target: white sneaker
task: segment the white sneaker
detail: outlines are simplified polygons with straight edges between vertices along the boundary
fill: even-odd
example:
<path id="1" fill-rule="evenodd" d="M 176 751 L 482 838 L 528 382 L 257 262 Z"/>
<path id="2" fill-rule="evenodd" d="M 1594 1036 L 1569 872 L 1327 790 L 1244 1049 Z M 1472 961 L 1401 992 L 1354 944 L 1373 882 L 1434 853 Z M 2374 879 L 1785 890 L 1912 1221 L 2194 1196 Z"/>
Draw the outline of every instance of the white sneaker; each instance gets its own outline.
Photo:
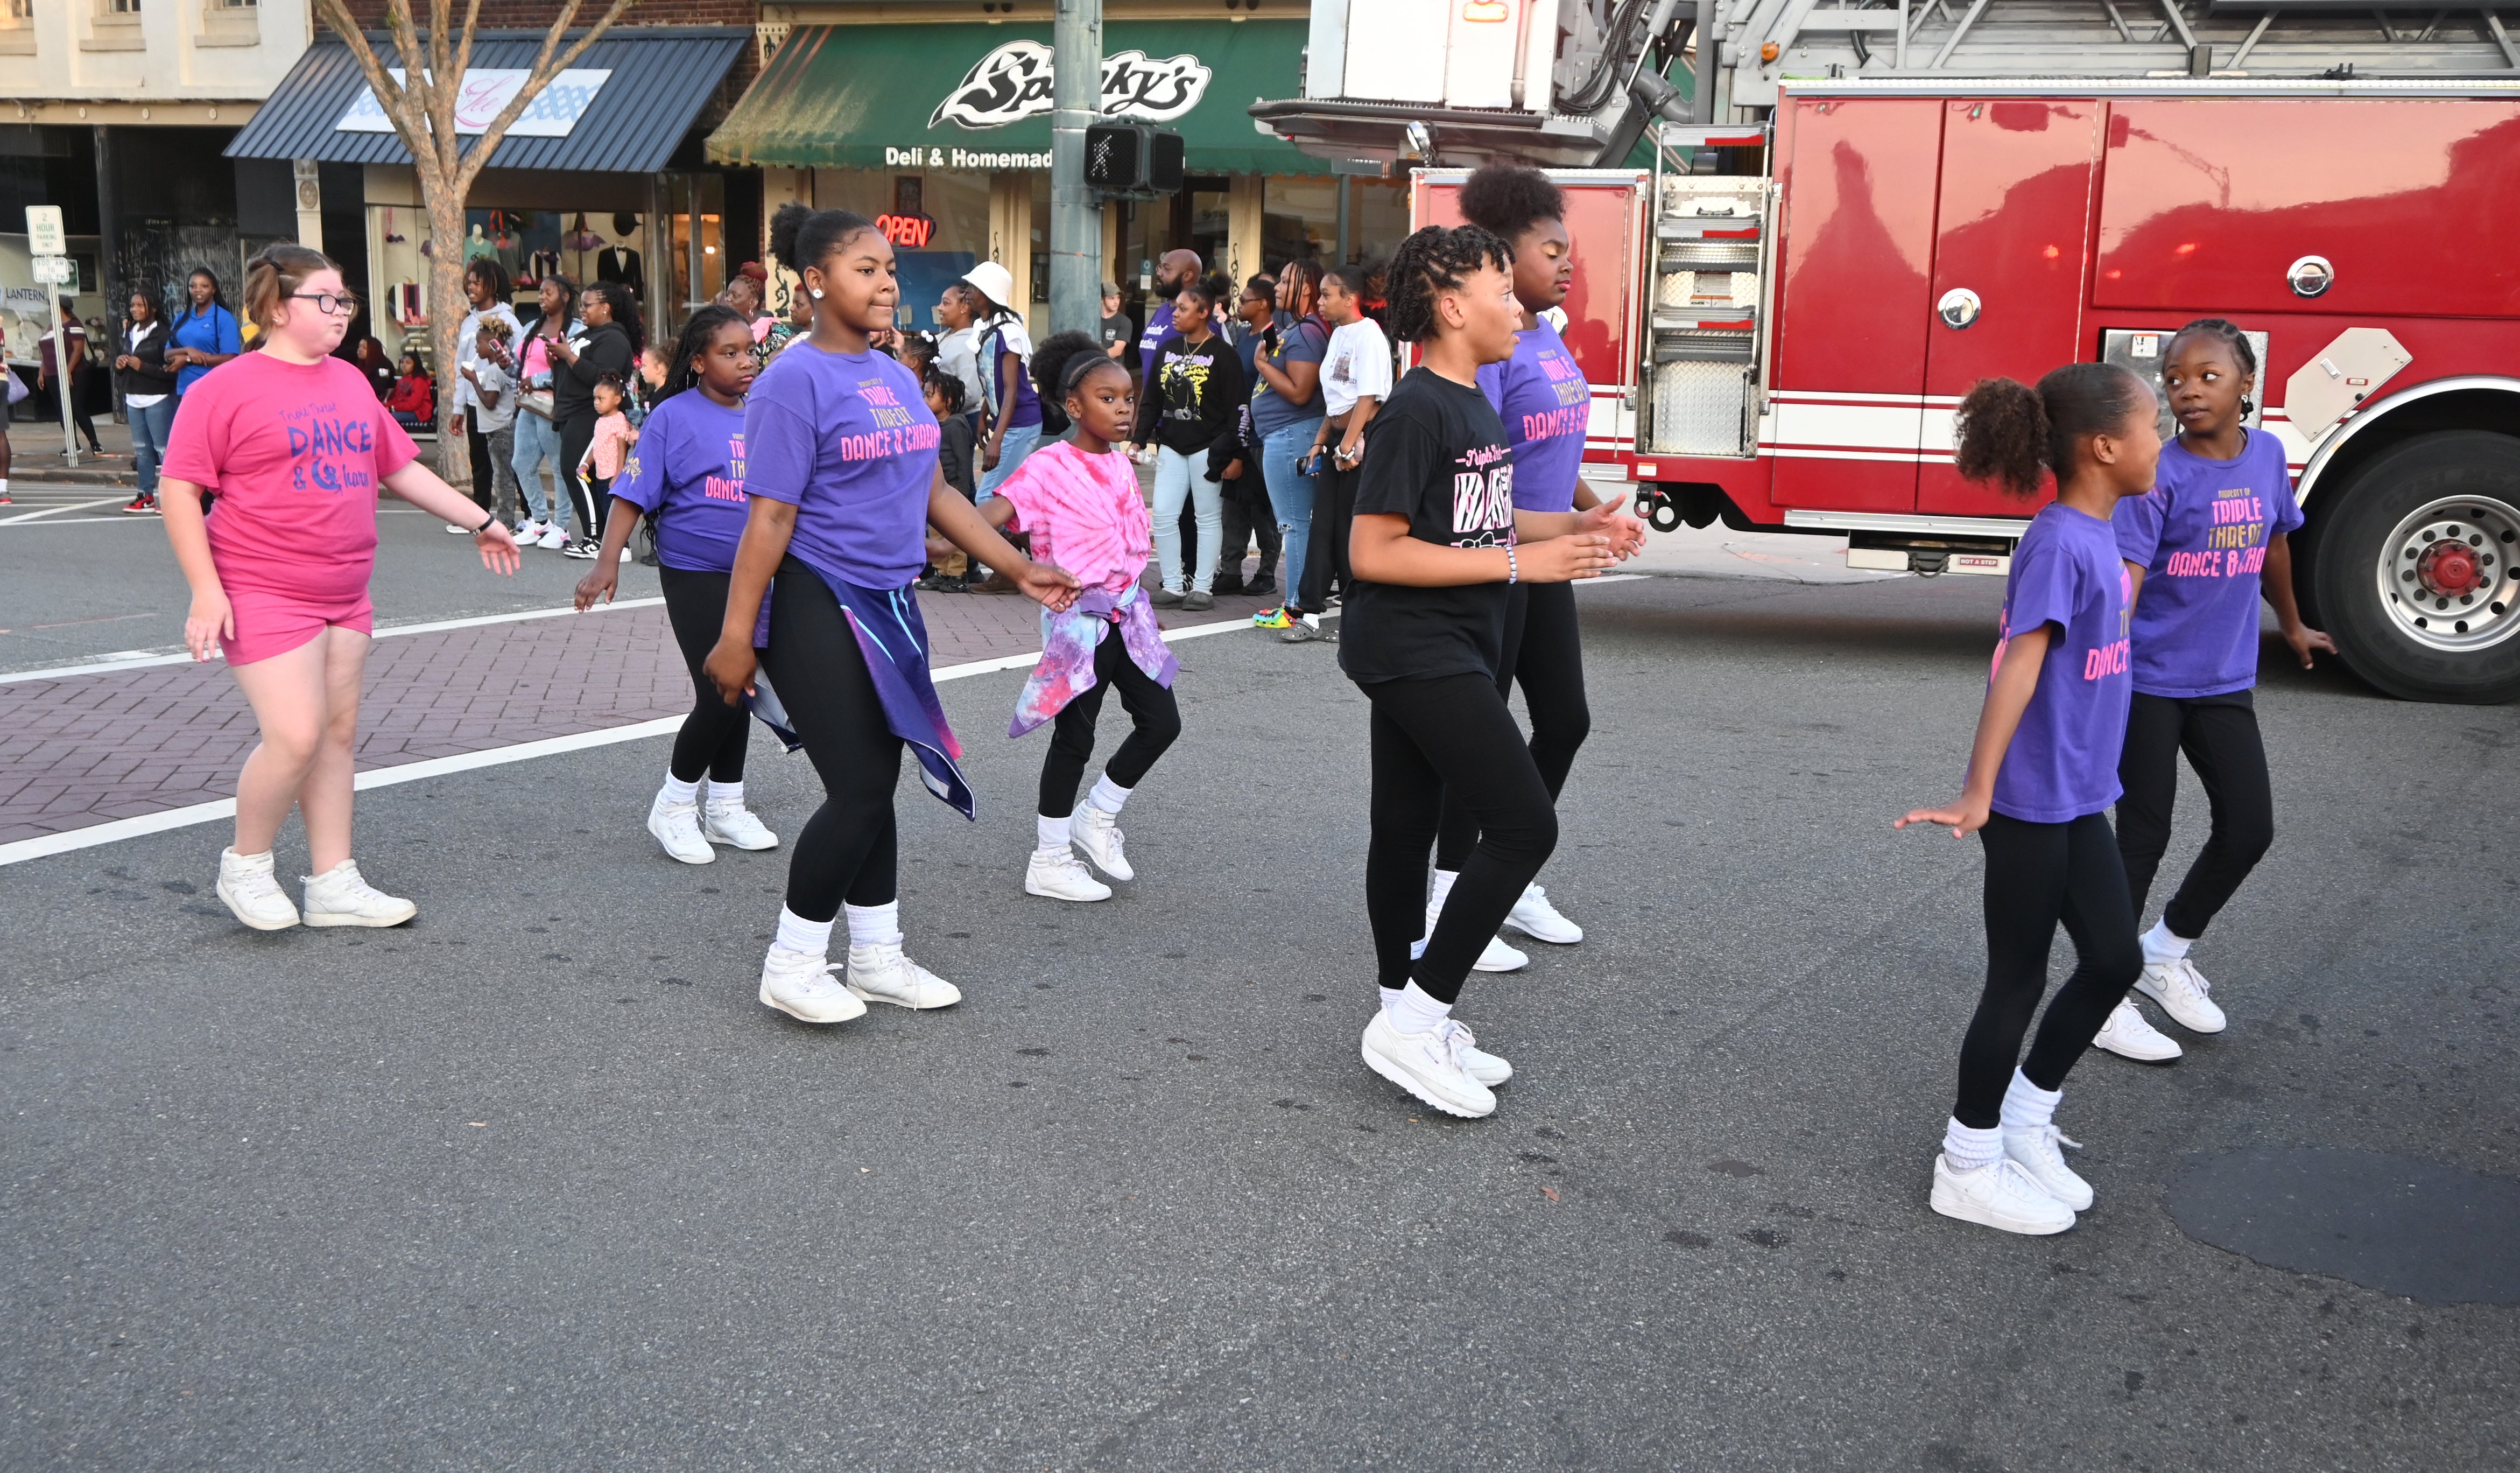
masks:
<path id="1" fill-rule="evenodd" d="M 768 949 L 763 966 L 759 995 L 762 1003 L 810 1024 L 843 1023 L 866 1014 L 867 1008 L 863 999 L 830 975 L 838 969 L 822 955 L 804 953 L 775 944 Z"/>
<path id="2" fill-rule="evenodd" d="M 630 563 L 633 559 L 633 552 L 631 548 L 625 545 L 619 553 L 617 561 L 624 564 Z"/>
<path id="3" fill-rule="evenodd" d="M 1944 1216 L 2023 1235 L 2051 1235 L 2075 1226 L 2074 1211 L 2050 1195 L 2015 1162 L 2007 1157 L 1969 1171 L 1955 1170 L 1945 1155 L 1937 1152 L 1930 1202 L 1933 1211 Z"/>
<path id="4" fill-rule="evenodd" d="M 1554 944 L 1575 944 L 1585 937 L 1582 928 L 1561 915 L 1548 899 L 1543 887 L 1533 884 L 1527 887 L 1506 919 L 1505 925 L 1520 931 L 1535 940 Z"/>
<path id="5" fill-rule="evenodd" d="M 1029 894 L 1056 899 L 1083 902 L 1099 901 L 1109 898 L 1113 893 L 1110 887 L 1095 878 L 1084 862 L 1068 851 L 1036 851 L 1030 855 L 1024 880 L 1024 890 Z"/>
<path id="6" fill-rule="evenodd" d="M 1124 836 L 1116 821 L 1117 815 L 1103 810 L 1089 801 L 1078 805 L 1071 817 L 1071 840 L 1100 870 L 1117 880 L 1133 881 L 1136 875 L 1125 854 Z"/>
<path id="7" fill-rule="evenodd" d="M 2093 1200 L 2093 1189 L 2065 1164 L 2060 1145 L 2080 1150 L 2081 1146 L 2051 1124 L 2034 1130 L 2018 1131 L 2007 1128 L 2001 1133 L 2005 1159 L 2020 1167 L 2049 1196 L 2076 1213 L 2089 1210 Z"/>
<path id="8" fill-rule="evenodd" d="M 1458 1117 L 1475 1119 L 1493 1114 L 1497 1101 L 1491 1089 L 1468 1072 L 1463 1057 L 1465 1030 L 1447 1030 L 1419 1035 L 1401 1034 L 1392 1023 L 1388 1009 L 1379 1009 L 1364 1031 L 1361 1045 L 1362 1058 L 1372 1070 L 1429 1106 Z"/>
<path id="9" fill-rule="evenodd" d="M 530 519 L 518 521 L 513 529 L 512 534 L 518 546 L 521 549 L 537 545 L 545 530 L 541 525 Z"/>
<path id="10" fill-rule="evenodd" d="M 702 806 L 698 831 L 708 843 L 728 845 L 744 851 L 762 851 L 778 847 L 778 837 L 764 825 L 758 817 L 741 806 L 728 806 L 712 803 Z"/>
<path id="11" fill-rule="evenodd" d="M 1465 1072 L 1482 1084 L 1491 1088 L 1508 1082 L 1513 1074 L 1512 1065 L 1503 1057 L 1477 1048 L 1475 1037 L 1467 1027 L 1449 1017 L 1445 1025 L 1446 1034 L 1458 1044 L 1458 1055 Z"/>
<path id="12" fill-rule="evenodd" d="M 711 863 L 715 857 L 714 850 L 702 835 L 698 803 L 671 804 L 661 793 L 653 800 L 646 826 L 668 855 L 684 863 L 696 865 Z"/>
<path id="13" fill-rule="evenodd" d="M 601 544 L 591 539 L 582 539 L 574 542 L 564 542 L 561 550 L 563 557 L 579 560 L 593 560 L 600 556 Z"/>
<path id="14" fill-rule="evenodd" d="M 561 550 L 566 548 L 568 541 L 564 529 L 556 523 L 546 526 L 535 545 L 544 550 Z"/>
<path id="15" fill-rule="evenodd" d="M 216 892 L 240 921 L 251 928 L 268 931 L 291 928 L 300 923 L 299 911 L 275 877 L 273 855 L 268 852 L 253 855 L 239 855 L 232 848 L 222 851 Z"/>
<path id="16" fill-rule="evenodd" d="M 474 535 L 474 529 L 465 527 L 458 524 L 450 523 L 446 525 L 445 529 L 448 533 L 456 535 Z"/>
<path id="17" fill-rule="evenodd" d="M 846 976 L 846 988 L 859 998 L 919 1010 L 948 1007 L 961 1001 L 959 989 L 908 959 L 898 944 L 850 948 Z"/>
<path id="18" fill-rule="evenodd" d="M 1490 939 L 1473 964 L 1473 970 L 1488 973 L 1504 973 L 1516 971 L 1528 966 L 1529 956 L 1507 943 L 1499 936 Z M 1430 938 L 1441 912 L 1441 906 L 1429 906 L 1426 913 L 1425 930 L 1412 955 L 1421 954 L 1426 941 Z"/>
<path id="19" fill-rule="evenodd" d="M 416 902 L 381 893 L 365 881 L 354 860 L 345 860 L 321 875 L 304 877 L 304 924 L 311 927 L 392 927 L 408 922 L 418 914 Z"/>
<path id="20" fill-rule="evenodd" d="M 2162 964 L 2147 963 L 2134 988 L 2156 1000 L 2176 1023 L 2192 1032 L 2209 1035 L 2224 1032 L 2228 1022 L 2225 1012 L 2209 998 L 2210 986 L 2189 958 L 2182 957 Z"/>
<path id="21" fill-rule="evenodd" d="M 2121 999 L 2093 1039 L 2094 1046 L 2133 1060 L 2149 1063 L 2169 1062 L 2182 1057 L 2182 1046 L 2154 1028 L 2130 999 Z"/>

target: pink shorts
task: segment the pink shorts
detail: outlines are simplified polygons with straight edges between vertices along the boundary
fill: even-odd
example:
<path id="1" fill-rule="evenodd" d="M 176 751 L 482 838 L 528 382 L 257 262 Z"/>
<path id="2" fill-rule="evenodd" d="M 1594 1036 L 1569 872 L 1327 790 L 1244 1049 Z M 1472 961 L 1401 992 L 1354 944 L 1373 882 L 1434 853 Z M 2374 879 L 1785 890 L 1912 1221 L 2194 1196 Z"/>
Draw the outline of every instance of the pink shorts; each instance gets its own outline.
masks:
<path id="1" fill-rule="evenodd" d="M 221 640 L 227 664 L 238 667 L 285 654 L 313 641 L 327 626 L 340 626 L 365 634 L 373 634 L 373 606 L 365 590 L 353 597 L 326 600 L 292 594 L 247 589 L 230 589 L 229 594 L 237 633 Z"/>

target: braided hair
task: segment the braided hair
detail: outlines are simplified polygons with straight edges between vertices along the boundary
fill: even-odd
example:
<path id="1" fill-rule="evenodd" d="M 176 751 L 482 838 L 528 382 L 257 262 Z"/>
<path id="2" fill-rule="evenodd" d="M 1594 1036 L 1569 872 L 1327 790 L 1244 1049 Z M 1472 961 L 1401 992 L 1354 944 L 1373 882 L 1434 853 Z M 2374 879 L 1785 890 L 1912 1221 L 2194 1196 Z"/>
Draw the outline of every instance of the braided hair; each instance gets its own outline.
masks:
<path id="1" fill-rule="evenodd" d="M 1511 246 L 1495 234 L 1474 224 L 1451 228 L 1429 225 L 1409 236 L 1396 251 L 1388 268 L 1389 311 L 1388 331 L 1396 341 L 1426 342 L 1436 334 L 1435 299 L 1441 292 L 1461 289 L 1467 274 L 1491 264 L 1509 272 L 1515 256 Z"/>
<path id="2" fill-rule="evenodd" d="M 1106 368 L 1125 377 L 1127 370 L 1117 361 L 1106 356 L 1092 336 L 1079 330 L 1055 334 L 1035 348 L 1029 368 L 1040 398 L 1044 435 L 1063 434 L 1071 427 L 1064 403 L 1098 368 Z"/>
<path id="3" fill-rule="evenodd" d="M 2191 321 L 2174 334 L 2163 354 L 2165 368 L 2179 339 L 2192 334 L 2208 337 L 2220 343 L 2231 352 L 2242 373 L 2254 379 L 2260 370 L 2256 352 L 2243 330 L 2230 320 L 2220 318 L 2204 318 Z M 2244 420 L 2255 411 L 2256 406 L 2249 394 L 2243 393 L 2237 406 Z"/>
<path id="4" fill-rule="evenodd" d="M 700 377 L 693 368 L 694 361 L 705 353 L 715 336 L 728 325 L 748 326 L 742 314 L 731 307 L 714 303 L 697 310 L 676 341 L 666 379 L 657 398 L 658 403 L 698 385 Z"/>

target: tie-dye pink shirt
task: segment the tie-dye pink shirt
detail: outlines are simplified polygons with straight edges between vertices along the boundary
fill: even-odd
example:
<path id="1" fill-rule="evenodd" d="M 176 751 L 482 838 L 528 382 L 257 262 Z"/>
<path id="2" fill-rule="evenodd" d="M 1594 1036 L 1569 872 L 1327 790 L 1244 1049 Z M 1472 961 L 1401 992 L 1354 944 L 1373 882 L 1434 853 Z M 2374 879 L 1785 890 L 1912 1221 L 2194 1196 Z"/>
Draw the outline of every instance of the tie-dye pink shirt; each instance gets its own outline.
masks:
<path id="1" fill-rule="evenodd" d="M 1058 440 L 1032 454 L 995 493 L 1012 501 L 1017 514 L 1008 529 L 1031 533 L 1033 560 L 1065 569 L 1086 588 L 1119 593 L 1137 582 L 1152 556 L 1151 522 L 1132 465 L 1122 451 L 1088 454 L 1067 440 Z"/>

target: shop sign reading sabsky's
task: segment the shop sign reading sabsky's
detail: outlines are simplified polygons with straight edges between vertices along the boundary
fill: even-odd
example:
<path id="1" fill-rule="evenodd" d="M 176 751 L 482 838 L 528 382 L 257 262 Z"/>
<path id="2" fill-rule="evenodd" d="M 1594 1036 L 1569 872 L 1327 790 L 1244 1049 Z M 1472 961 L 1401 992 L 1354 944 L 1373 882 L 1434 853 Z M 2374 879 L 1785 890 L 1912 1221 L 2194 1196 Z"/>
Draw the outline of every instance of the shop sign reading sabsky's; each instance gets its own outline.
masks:
<path id="1" fill-rule="evenodd" d="M 947 120 L 973 130 L 998 127 L 1053 112 L 1054 48 L 1035 41 L 1015 39 L 997 48 L 976 62 L 936 107 L 927 123 L 930 129 Z M 1199 104 L 1213 73 L 1193 54 L 1155 59 L 1137 49 L 1108 55 L 1102 61 L 1100 111 L 1104 116 L 1129 116 L 1158 123 L 1178 119 Z"/>
<path id="2" fill-rule="evenodd" d="M 608 69 L 570 69 L 562 70 L 505 131 L 512 137 L 567 137 L 612 72 Z M 456 133 L 466 136 L 481 136 L 502 110 L 512 102 L 531 73 L 525 69 L 467 69 L 455 105 Z M 335 126 L 336 131 L 391 133 L 395 129 L 374 92 L 363 90 Z M 397 84 L 407 84 L 403 68 L 388 69 Z"/>

